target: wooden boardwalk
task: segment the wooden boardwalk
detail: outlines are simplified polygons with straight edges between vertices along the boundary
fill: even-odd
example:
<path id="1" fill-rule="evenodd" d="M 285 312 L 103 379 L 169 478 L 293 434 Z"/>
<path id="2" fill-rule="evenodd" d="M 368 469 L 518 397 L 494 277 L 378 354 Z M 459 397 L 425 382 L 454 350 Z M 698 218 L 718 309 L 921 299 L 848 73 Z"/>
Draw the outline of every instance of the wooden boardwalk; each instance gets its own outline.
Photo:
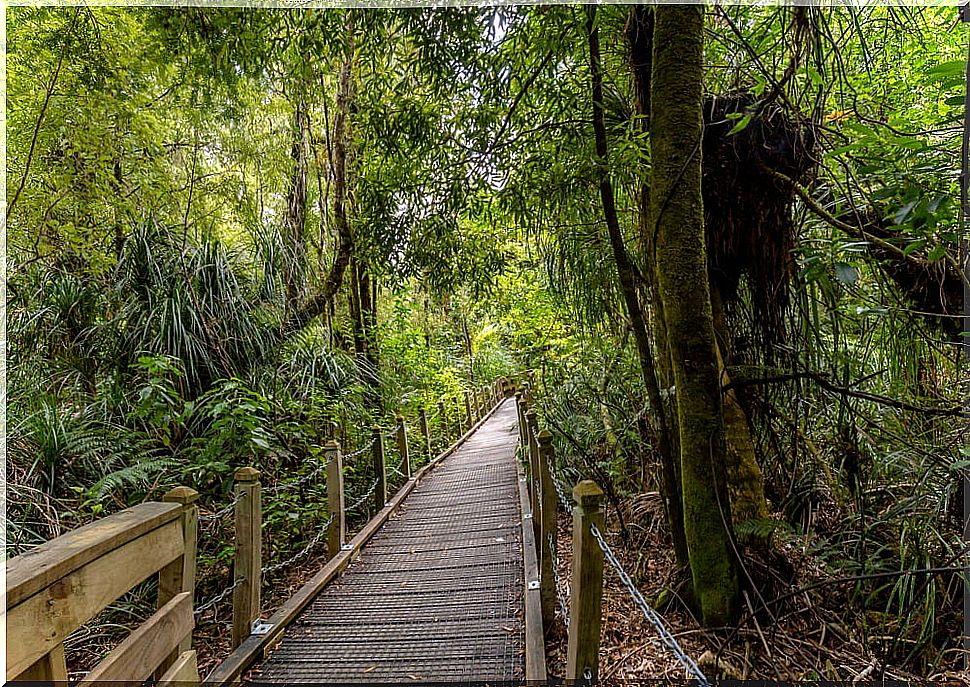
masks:
<path id="1" fill-rule="evenodd" d="M 251 675 L 253 683 L 520 681 L 525 677 L 525 628 L 523 615 L 525 586 L 522 511 L 516 462 L 517 420 L 515 401 L 508 398 L 464 445 L 432 471 L 415 488 L 398 511 L 364 547 L 359 558 L 321 592 L 285 630 L 281 641 Z"/>

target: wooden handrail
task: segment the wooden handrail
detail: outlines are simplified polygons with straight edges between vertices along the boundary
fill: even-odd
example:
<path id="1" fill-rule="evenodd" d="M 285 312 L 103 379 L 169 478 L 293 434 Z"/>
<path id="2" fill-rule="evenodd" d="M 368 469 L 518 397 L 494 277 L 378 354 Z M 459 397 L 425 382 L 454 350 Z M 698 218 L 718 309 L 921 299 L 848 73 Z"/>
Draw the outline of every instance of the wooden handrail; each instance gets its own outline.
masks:
<path id="1" fill-rule="evenodd" d="M 7 680 L 67 681 L 63 641 L 126 592 L 155 573 L 174 570 L 194 572 L 194 499 L 187 498 L 167 503 L 153 502 L 143 503 L 67 533 L 14 558 L 7 562 Z M 93 672 L 112 670 L 111 666 L 126 665 L 137 655 L 141 672 L 148 671 L 142 680 L 164 665 L 172 652 L 182 649 L 191 626 L 192 585 L 186 574 L 179 574 L 179 585 L 187 587 L 112 653 Z M 157 652 L 149 659 L 137 646 L 154 641 Z"/>
<path id="2" fill-rule="evenodd" d="M 180 505 L 148 501 L 66 533 L 7 561 L 6 582 L 8 607 L 12 607 L 97 558 L 168 522 L 178 519 L 181 509 Z"/>

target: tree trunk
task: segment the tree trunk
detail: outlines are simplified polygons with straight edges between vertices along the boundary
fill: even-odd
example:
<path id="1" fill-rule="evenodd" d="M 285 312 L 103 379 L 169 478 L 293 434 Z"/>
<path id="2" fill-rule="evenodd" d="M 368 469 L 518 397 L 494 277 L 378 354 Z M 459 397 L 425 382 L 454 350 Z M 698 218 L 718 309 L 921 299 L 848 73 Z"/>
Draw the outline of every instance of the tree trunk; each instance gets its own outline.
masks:
<path id="1" fill-rule="evenodd" d="M 652 161 L 648 228 L 656 237 L 656 266 L 677 399 L 684 523 L 695 599 L 707 626 L 729 624 L 738 614 L 740 594 L 725 473 L 725 441 L 721 392 L 707 271 L 701 186 L 701 142 L 703 130 L 703 6 L 658 5 L 655 10 L 654 48 L 651 81 L 651 133 Z"/>
<path id="2" fill-rule="evenodd" d="M 306 301 L 284 321 L 284 332 L 302 328 L 316 317 L 328 311 L 343 282 L 343 277 L 352 255 L 354 242 L 348 215 L 348 160 L 350 148 L 349 115 L 353 93 L 354 24 L 352 11 L 347 12 L 347 55 L 341 68 L 337 94 L 334 121 L 333 157 L 331 161 L 334 177 L 333 213 L 338 236 L 337 249 L 333 264 L 320 290 Z"/>
<path id="3" fill-rule="evenodd" d="M 687 563 L 687 547 L 683 532 L 683 517 L 674 464 L 675 460 L 670 446 L 669 435 L 654 363 L 637 285 L 637 271 L 626 249 L 615 206 L 615 198 L 609 174 L 608 143 L 602 101 L 602 79 L 598 30 L 595 23 L 596 5 L 587 5 L 587 26 L 590 60 L 592 115 L 595 140 L 599 191 L 611 246 L 639 358 L 642 381 L 647 392 L 652 412 L 648 424 L 661 460 L 663 475 L 664 508 L 671 531 L 676 556 L 680 564 Z"/>
<path id="4" fill-rule="evenodd" d="M 305 259 L 304 231 L 306 215 L 307 181 L 307 163 L 306 159 L 307 139 L 307 110 L 301 84 L 294 109 L 291 154 L 293 162 L 293 171 L 287 201 L 287 209 L 284 223 L 286 230 L 282 269 L 287 308 L 296 303 L 303 289 Z"/>
<path id="5" fill-rule="evenodd" d="M 753 520 L 763 520 L 770 517 L 764 492 L 764 482 L 747 416 L 734 390 L 728 390 L 722 397 L 725 428 L 728 490 L 731 502 L 734 525 Z M 730 384 L 731 380 L 726 368 L 730 360 L 730 333 L 727 326 L 722 298 L 716 286 L 711 285 L 712 314 L 717 347 L 720 382 L 722 387 Z M 770 536 L 747 535 L 740 537 L 744 542 L 762 546 L 767 545 Z"/>

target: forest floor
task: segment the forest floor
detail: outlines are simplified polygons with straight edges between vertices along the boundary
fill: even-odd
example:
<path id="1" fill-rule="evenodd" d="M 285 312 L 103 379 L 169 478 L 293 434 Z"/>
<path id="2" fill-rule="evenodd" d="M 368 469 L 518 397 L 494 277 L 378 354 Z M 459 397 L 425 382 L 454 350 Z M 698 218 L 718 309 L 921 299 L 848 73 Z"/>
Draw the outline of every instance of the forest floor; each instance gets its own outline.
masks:
<path id="1" fill-rule="evenodd" d="M 891 637 L 869 636 L 868 645 L 859 640 L 858 624 L 846 595 L 831 587 L 820 586 L 771 605 L 776 621 L 757 616 L 736 629 L 703 630 L 681 602 L 660 609 L 669 629 L 687 655 L 693 658 L 709 679 L 826 680 L 855 682 L 881 680 L 930 680 L 970 686 L 970 672 L 942 669 L 929 676 L 918 676 L 891 666 L 884 667 L 872 650 Z M 688 674 L 671 653 L 662 647 L 656 630 L 650 625 L 613 569 L 605 565 L 599 678 L 601 683 L 688 678 Z M 616 519 L 608 517 L 607 542 L 649 603 L 667 589 L 678 589 L 676 564 L 670 542 L 660 527 L 663 517 L 659 495 L 644 494 L 623 503 L 630 539 L 625 545 L 618 531 Z M 754 559 L 749 572 L 760 587 L 767 575 L 772 592 L 764 595 L 770 600 L 826 580 L 827 576 L 816 561 L 789 544 L 771 554 L 773 566 Z M 565 671 L 566 633 L 557 607 L 557 621 L 546 641 L 549 676 L 562 677 Z M 558 569 L 567 599 L 571 561 L 571 517 L 560 513 L 558 531 Z M 773 568 L 781 559 L 791 565 L 793 575 L 784 585 Z M 631 525 L 631 509 L 636 509 L 636 522 L 656 523 L 651 527 Z M 948 663 L 957 665 L 960 657 L 953 655 Z"/>

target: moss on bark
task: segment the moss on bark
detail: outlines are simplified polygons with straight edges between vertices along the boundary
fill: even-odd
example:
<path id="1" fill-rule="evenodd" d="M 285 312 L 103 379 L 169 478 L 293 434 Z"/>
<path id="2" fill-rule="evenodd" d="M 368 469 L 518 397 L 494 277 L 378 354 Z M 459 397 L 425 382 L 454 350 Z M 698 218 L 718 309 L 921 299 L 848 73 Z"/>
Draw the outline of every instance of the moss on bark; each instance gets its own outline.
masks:
<path id="1" fill-rule="evenodd" d="M 707 271 L 701 184 L 701 144 L 703 129 L 703 6 L 659 6 L 655 10 L 654 51 L 651 84 L 651 135 L 652 157 L 649 228 L 655 237 L 656 265 L 677 399 L 684 524 L 694 592 L 705 625 L 727 624 L 738 614 L 740 591 L 732 540 L 731 514 L 725 472 L 726 449 L 719 372 Z"/>

